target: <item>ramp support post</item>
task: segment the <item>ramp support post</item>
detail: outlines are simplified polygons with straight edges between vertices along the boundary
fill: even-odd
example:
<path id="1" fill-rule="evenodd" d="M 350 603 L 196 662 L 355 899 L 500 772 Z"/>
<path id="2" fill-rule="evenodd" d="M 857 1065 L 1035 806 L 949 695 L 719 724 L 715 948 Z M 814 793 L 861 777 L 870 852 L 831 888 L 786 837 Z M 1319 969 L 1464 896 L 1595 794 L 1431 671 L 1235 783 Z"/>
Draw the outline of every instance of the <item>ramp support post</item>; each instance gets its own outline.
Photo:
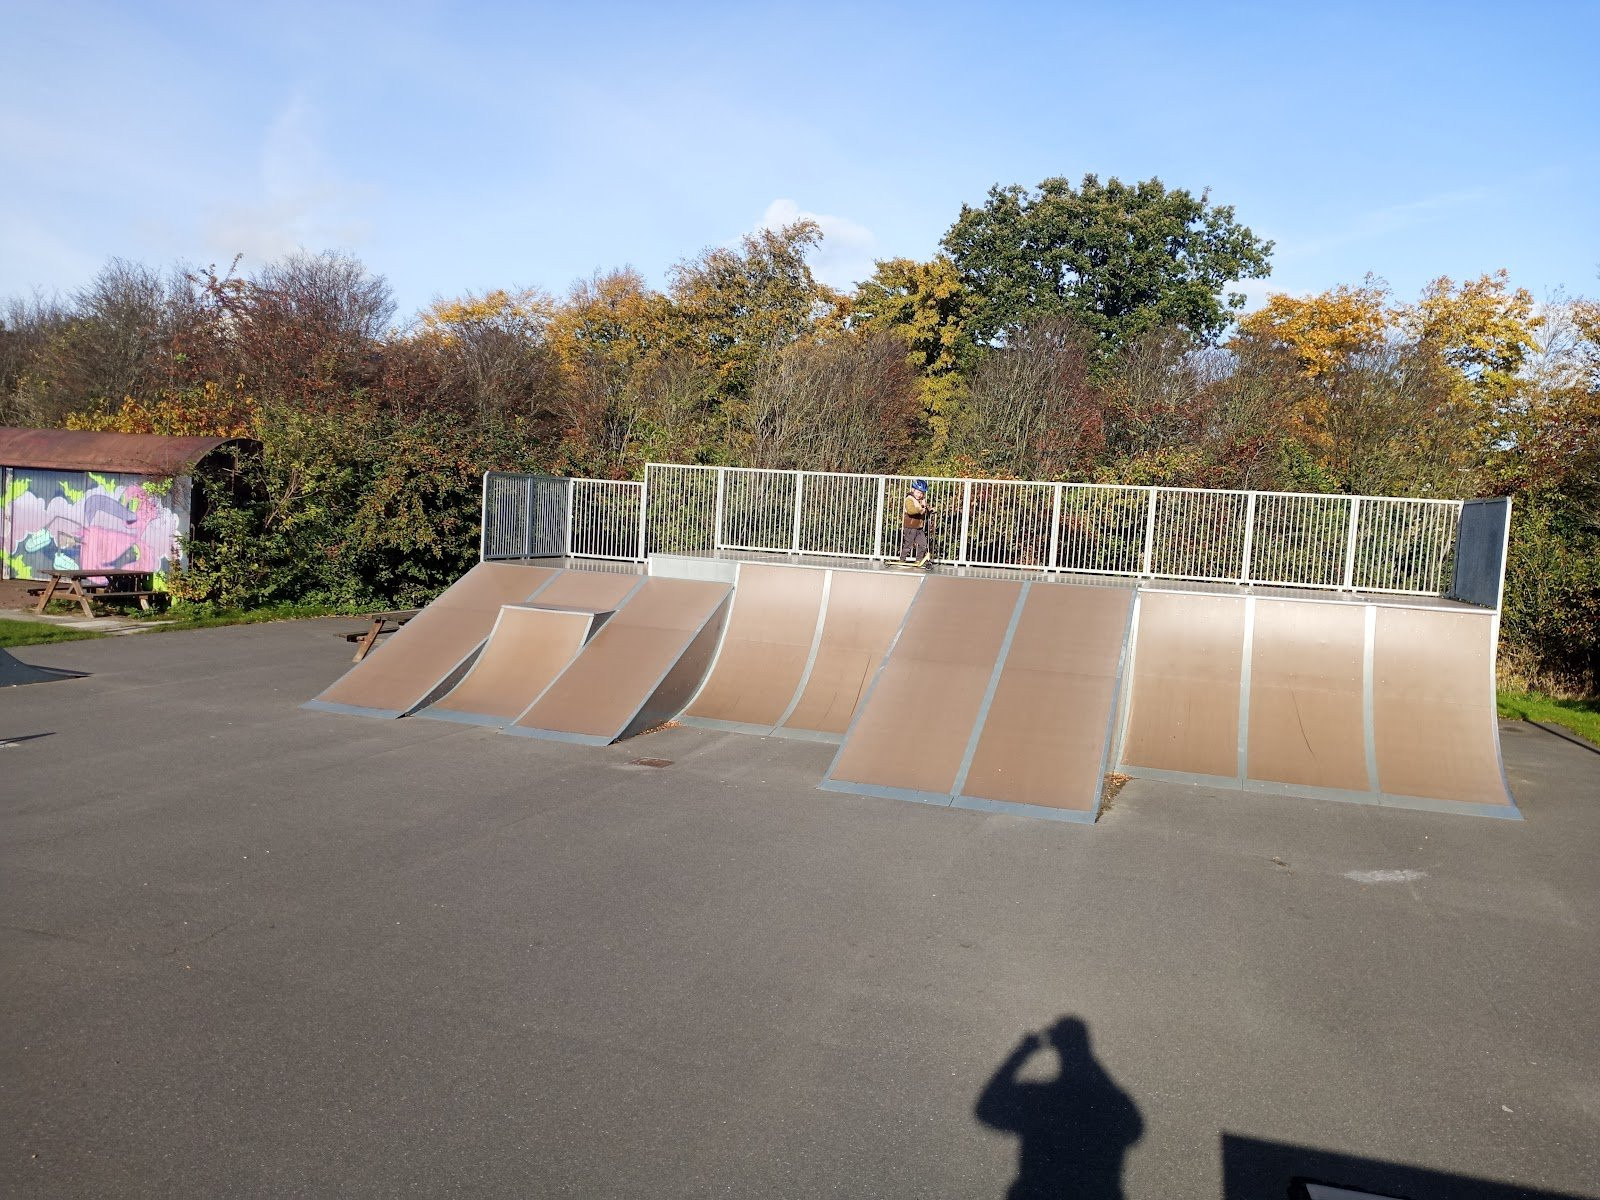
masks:
<path id="1" fill-rule="evenodd" d="M 793 520 L 791 553 L 798 555 L 800 551 L 800 542 L 803 496 L 804 471 L 795 471 L 794 515 Z"/>
<path id="2" fill-rule="evenodd" d="M 567 489 L 567 507 L 565 525 L 565 541 L 564 556 L 570 558 L 572 554 L 573 542 L 573 527 L 575 508 L 575 479 L 569 479 Z"/>
<path id="3" fill-rule="evenodd" d="M 532 556 L 534 532 L 534 524 L 536 516 L 535 507 L 535 488 L 533 479 L 529 477 L 523 479 L 525 521 L 524 525 L 523 552 L 522 557 L 527 558 Z"/>
<path id="4" fill-rule="evenodd" d="M 1240 582 L 1247 584 L 1251 581 L 1251 565 L 1254 527 L 1258 492 L 1250 491 L 1248 495 L 1240 573 Z"/>
<path id="5" fill-rule="evenodd" d="M 724 467 L 717 467 L 716 472 L 716 479 L 714 509 L 714 525 L 713 548 L 714 552 L 722 550 L 723 545 L 722 536 L 726 471 Z"/>
<path id="6" fill-rule="evenodd" d="M 967 549 L 971 504 L 971 492 L 972 480 L 963 480 L 962 508 L 957 561 L 958 565 L 966 565 L 967 559 Z"/>
<path id="7" fill-rule="evenodd" d="M 645 562 L 647 558 L 647 518 L 649 471 L 649 463 L 645 468 L 644 478 L 640 485 L 639 498 L 639 519 L 636 561 Z"/>
<path id="8" fill-rule="evenodd" d="M 880 560 L 885 557 L 883 544 L 884 524 L 884 514 L 887 478 L 880 475 L 877 482 L 877 502 L 874 535 L 874 558 Z"/>
<path id="9" fill-rule="evenodd" d="M 480 505 L 480 563 L 486 561 L 488 518 L 489 471 L 484 471 L 482 481 L 482 491 Z M 0 469 L 0 494 L 9 494 L 9 469 Z M 0 559 L 0 577 L 9 577 L 8 563 Z M 4 509 L 4 520 L 9 523 L 10 507 L 9 502 Z M 10 547 L 9 529 L 4 529 L 4 544 Z"/>
<path id="10" fill-rule="evenodd" d="M 1358 525 L 1360 508 L 1360 497 L 1353 495 L 1350 499 L 1351 506 L 1347 532 L 1347 543 L 1343 575 L 1340 590 L 1353 591 L 1353 576 L 1357 542 Z"/>
<path id="11" fill-rule="evenodd" d="M 1053 488 L 1053 494 L 1047 566 L 1047 570 L 1053 572 L 1058 570 L 1060 519 L 1063 491 L 1063 484 L 1056 482 Z"/>
<path id="12" fill-rule="evenodd" d="M 1157 502 L 1157 491 L 1156 487 L 1149 487 L 1148 492 L 1148 499 L 1146 527 L 1140 574 L 1147 577 L 1152 576 L 1152 554 Z"/>

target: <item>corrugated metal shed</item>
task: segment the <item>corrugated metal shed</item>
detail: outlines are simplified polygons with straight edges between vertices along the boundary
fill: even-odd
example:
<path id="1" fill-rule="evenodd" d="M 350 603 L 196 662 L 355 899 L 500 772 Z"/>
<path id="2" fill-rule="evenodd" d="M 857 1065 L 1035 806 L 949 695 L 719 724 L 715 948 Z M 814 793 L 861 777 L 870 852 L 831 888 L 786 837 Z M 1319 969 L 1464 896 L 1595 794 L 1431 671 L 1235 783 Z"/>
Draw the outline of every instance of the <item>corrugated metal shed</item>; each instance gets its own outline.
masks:
<path id="1" fill-rule="evenodd" d="M 239 439 L 216 437 L 178 437 L 49 429 L 0 428 L 0 466 L 75 471 L 102 471 L 164 477 L 186 474 L 200 460 L 220 446 Z"/>

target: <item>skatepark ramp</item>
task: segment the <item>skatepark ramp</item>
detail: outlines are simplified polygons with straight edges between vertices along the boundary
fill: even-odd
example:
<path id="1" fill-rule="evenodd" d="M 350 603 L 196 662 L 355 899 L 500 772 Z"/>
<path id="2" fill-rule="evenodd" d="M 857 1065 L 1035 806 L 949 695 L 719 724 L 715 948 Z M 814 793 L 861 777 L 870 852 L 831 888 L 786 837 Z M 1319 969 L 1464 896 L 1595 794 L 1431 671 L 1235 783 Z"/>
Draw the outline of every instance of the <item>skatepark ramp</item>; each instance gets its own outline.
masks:
<path id="1" fill-rule="evenodd" d="M 836 742 L 842 740 L 862 696 L 876 672 L 924 578 L 920 575 L 746 563 L 738 564 L 729 624 L 708 679 L 684 711 L 682 723 L 746 732 Z"/>
<path id="2" fill-rule="evenodd" d="M 1240 790 L 1518 818 L 1500 762 L 1492 680 L 1498 613 L 1437 599 L 1241 589 L 1202 583 L 1113 584 L 992 571 L 927 575 L 869 564 L 655 556 L 648 576 L 511 563 L 482 563 L 307 707 L 385 717 L 409 714 L 482 725 L 525 736 L 602 746 L 676 718 L 686 725 L 834 743 L 839 746 L 820 786 L 828 790 L 1072 821 L 1096 819 L 1107 772 Z"/>
<path id="3" fill-rule="evenodd" d="M 504 563 L 486 563 L 474 568 L 365 660 L 305 707 L 364 716 L 397 717 L 411 714 L 496 727 L 513 734 L 603 745 L 673 718 L 702 683 L 721 633 L 731 587 L 725 583 L 650 577 L 630 572 L 596 572 Z"/>
<path id="4" fill-rule="evenodd" d="M 674 718 L 704 678 L 721 633 L 731 588 L 724 583 L 649 577 L 533 704 L 502 732 L 603 746 Z"/>
<path id="5" fill-rule="evenodd" d="M 509 563 L 480 563 L 468 572 L 321 695 L 305 704 L 307 708 L 395 719 L 409 714 L 450 689 L 471 665 L 494 626 L 503 605 L 528 602 L 561 573 L 556 568 Z"/>
<path id="6" fill-rule="evenodd" d="M 1132 589 L 1062 587 L 1012 580 L 935 577 L 927 579 L 824 781 L 823 788 L 991 811 L 1013 811 L 1054 819 L 1092 821 L 1098 809 Z"/>
<path id="7" fill-rule="evenodd" d="M 1492 684 L 1495 614 L 1463 605 L 1394 597 L 1222 593 L 1192 586 L 1136 587 L 940 575 L 922 578 L 894 571 L 745 562 L 716 562 L 736 583 L 726 635 L 705 685 L 680 718 L 686 725 L 841 742 L 823 789 L 1084 822 L 1095 819 L 1106 771 L 1244 790 L 1514 818 L 1518 815 L 1501 771 Z M 849 641 L 849 667 L 828 665 L 828 650 Z M 827 717 L 808 708 L 807 695 L 828 692 Z"/>
<path id="8" fill-rule="evenodd" d="M 537 593 L 536 602 L 503 605 L 488 638 L 470 670 L 452 690 L 415 714 L 421 717 L 497 726 L 509 724 L 528 710 L 583 649 L 589 640 L 646 580 L 642 575 L 565 570 Z"/>
<path id="9" fill-rule="evenodd" d="M 1270 598 L 1144 589 L 1140 594 L 1131 649 L 1132 671 L 1117 770 L 1133 775 L 1253 790 L 1517 819 L 1518 815 L 1501 764 L 1494 693 L 1495 614 L 1459 606 Z"/>

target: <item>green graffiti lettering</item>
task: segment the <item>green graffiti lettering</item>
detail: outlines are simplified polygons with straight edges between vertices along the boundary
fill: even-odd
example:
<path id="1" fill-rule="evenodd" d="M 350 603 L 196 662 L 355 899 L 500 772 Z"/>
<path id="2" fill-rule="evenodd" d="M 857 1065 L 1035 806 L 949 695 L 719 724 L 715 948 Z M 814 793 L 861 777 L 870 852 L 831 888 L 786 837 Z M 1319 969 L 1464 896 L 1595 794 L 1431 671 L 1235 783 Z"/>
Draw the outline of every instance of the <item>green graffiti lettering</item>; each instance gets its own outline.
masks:
<path id="1" fill-rule="evenodd" d="M 31 487 L 31 478 L 18 478 L 14 476 L 11 482 L 5 489 L 3 495 L 3 505 L 9 507 L 29 491 Z"/>

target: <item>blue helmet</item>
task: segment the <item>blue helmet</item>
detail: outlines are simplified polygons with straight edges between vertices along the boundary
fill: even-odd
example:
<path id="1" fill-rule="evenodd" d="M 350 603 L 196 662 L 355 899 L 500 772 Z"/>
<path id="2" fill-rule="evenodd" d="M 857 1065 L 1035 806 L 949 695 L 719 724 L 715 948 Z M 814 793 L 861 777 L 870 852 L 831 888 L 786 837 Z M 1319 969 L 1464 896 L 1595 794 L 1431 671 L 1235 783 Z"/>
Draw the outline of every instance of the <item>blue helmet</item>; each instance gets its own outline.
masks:
<path id="1" fill-rule="evenodd" d="M 927 479 L 918 478 L 912 481 L 912 489 L 918 491 L 927 492 L 929 487 Z"/>

